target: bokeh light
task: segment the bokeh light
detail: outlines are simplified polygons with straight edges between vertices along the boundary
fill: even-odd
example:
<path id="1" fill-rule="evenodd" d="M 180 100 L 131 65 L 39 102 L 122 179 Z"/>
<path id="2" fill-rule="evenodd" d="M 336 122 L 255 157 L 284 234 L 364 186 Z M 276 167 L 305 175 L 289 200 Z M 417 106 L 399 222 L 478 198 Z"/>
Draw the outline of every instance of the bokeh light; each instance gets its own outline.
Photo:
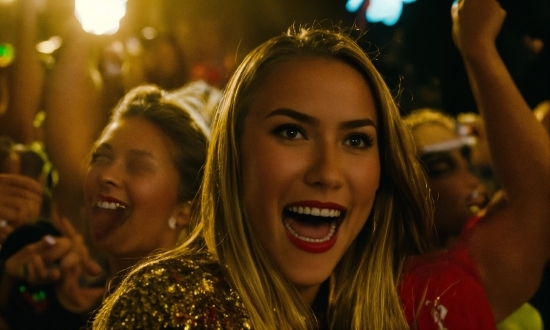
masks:
<path id="1" fill-rule="evenodd" d="M 0 67 L 6 67 L 12 63 L 15 57 L 15 51 L 13 46 L 9 43 L 1 43 L 0 46 Z"/>
<path id="2" fill-rule="evenodd" d="M 416 0 L 370 0 L 367 7 L 365 15 L 367 20 L 372 23 L 382 22 L 386 25 L 391 26 L 395 24 L 399 19 L 402 13 L 404 3 L 410 3 Z M 357 11 L 363 4 L 365 0 L 347 0 L 346 9 L 350 12 Z"/>
<path id="3" fill-rule="evenodd" d="M 113 34 L 117 32 L 120 25 L 120 20 L 126 15 L 126 6 L 127 0 L 75 0 L 75 15 L 80 22 L 84 31 L 98 35 Z"/>
<path id="4" fill-rule="evenodd" d="M 62 42 L 62 38 L 58 36 L 53 36 L 46 40 L 38 43 L 36 46 L 37 51 L 43 54 L 51 54 L 61 46 Z"/>

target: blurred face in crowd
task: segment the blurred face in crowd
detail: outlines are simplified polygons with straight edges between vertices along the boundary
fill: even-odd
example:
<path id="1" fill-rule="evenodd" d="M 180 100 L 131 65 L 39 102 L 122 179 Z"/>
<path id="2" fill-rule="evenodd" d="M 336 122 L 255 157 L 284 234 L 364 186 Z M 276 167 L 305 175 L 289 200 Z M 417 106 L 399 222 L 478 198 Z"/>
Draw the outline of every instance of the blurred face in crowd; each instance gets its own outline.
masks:
<path id="1" fill-rule="evenodd" d="M 252 226 L 271 259 L 299 290 L 306 301 L 311 301 L 319 285 L 329 277 L 336 265 L 364 225 L 371 211 L 380 178 L 380 165 L 378 145 L 377 118 L 374 100 L 366 80 L 352 67 L 340 61 L 313 57 L 287 60 L 274 66 L 263 80 L 253 99 L 244 124 L 241 146 L 242 175 L 245 207 Z"/>
<path id="2" fill-rule="evenodd" d="M 173 143 L 163 132 L 150 122 L 138 117 L 132 117 L 113 122 L 109 125 L 95 145 L 90 165 L 84 183 L 84 188 L 87 214 L 93 240 L 100 248 L 113 255 L 123 257 L 142 257 L 156 249 L 173 246 L 177 238 L 176 231 L 168 227 L 168 220 L 177 213 L 178 186 L 180 179 L 172 157 Z"/>
<path id="3" fill-rule="evenodd" d="M 458 236 L 465 222 L 475 213 L 485 206 L 488 201 L 488 192 L 473 172 L 467 157 L 467 148 L 461 143 L 457 134 L 441 124 L 431 122 L 419 125 L 412 131 L 418 150 L 421 150 L 421 159 L 428 173 L 428 183 L 435 201 L 435 221 L 440 237 Z M 430 148 L 436 146 L 437 151 L 422 152 L 426 148 Z"/>

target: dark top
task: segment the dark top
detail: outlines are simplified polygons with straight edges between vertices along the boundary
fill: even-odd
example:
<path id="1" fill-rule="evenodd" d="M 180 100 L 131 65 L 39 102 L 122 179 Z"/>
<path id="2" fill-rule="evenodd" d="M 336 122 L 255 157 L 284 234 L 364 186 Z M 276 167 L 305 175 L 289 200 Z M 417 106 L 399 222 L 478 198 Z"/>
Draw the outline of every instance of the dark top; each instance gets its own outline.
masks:
<path id="1" fill-rule="evenodd" d="M 22 329 L 44 330 L 59 329 L 59 330 L 80 329 L 85 325 L 86 319 L 86 315 L 78 315 L 66 310 L 59 303 L 56 297 L 53 285 L 40 285 L 36 286 L 28 284 L 24 281 L 17 281 L 13 287 L 9 297 L 7 309 L 2 312 L 2 316 L 13 330 Z M 3 264 L 6 260 L 25 246 L 38 241 L 45 235 L 60 236 L 60 232 L 50 223 L 46 221 L 40 221 L 33 225 L 25 225 L 15 230 L 5 241 L 0 252 L 0 262 Z"/>

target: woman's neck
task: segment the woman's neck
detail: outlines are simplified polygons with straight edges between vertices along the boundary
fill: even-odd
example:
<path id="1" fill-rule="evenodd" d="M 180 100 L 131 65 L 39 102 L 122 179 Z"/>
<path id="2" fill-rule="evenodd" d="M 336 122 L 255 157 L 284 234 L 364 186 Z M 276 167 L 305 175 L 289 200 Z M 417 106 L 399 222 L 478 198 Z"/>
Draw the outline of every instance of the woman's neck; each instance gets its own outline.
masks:
<path id="1" fill-rule="evenodd" d="M 113 257 L 109 257 L 108 260 L 110 273 L 110 277 L 115 280 L 126 275 L 128 270 L 138 263 L 143 258 L 135 258 Z"/>
<path id="2" fill-rule="evenodd" d="M 300 294 L 304 302 L 308 305 L 312 305 L 313 302 L 319 290 L 320 285 L 315 285 L 317 286 L 305 286 L 297 287 L 298 291 Z"/>

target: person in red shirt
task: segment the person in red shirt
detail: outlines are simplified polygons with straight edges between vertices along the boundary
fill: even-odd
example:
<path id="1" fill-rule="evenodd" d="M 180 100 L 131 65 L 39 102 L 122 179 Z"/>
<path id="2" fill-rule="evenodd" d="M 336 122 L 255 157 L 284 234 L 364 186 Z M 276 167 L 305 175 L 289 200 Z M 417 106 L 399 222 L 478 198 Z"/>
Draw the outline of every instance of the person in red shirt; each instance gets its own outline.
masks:
<path id="1" fill-rule="evenodd" d="M 460 156 L 460 146 L 465 143 L 458 137 L 445 139 L 441 134 L 421 134 L 420 127 L 413 129 L 419 154 L 424 154 L 423 160 L 428 170 L 430 186 L 434 194 L 440 246 L 448 251 L 427 255 L 412 262 L 406 272 L 401 287 L 406 316 L 411 327 L 421 329 L 471 328 L 482 329 L 493 328 L 527 301 L 537 291 L 545 265 L 548 261 L 550 248 L 548 238 L 549 224 L 549 135 L 537 120 L 514 83 L 495 46 L 495 41 L 506 14 L 495 0 L 463 0 L 453 7 L 453 38 L 461 53 L 478 107 L 484 123 L 493 169 L 501 190 L 483 212 L 464 222 L 486 204 L 487 199 L 479 181 L 470 172 L 470 180 L 463 176 L 461 181 L 454 185 L 454 191 L 447 190 L 438 182 L 460 171 L 468 171 L 466 160 Z"/>

